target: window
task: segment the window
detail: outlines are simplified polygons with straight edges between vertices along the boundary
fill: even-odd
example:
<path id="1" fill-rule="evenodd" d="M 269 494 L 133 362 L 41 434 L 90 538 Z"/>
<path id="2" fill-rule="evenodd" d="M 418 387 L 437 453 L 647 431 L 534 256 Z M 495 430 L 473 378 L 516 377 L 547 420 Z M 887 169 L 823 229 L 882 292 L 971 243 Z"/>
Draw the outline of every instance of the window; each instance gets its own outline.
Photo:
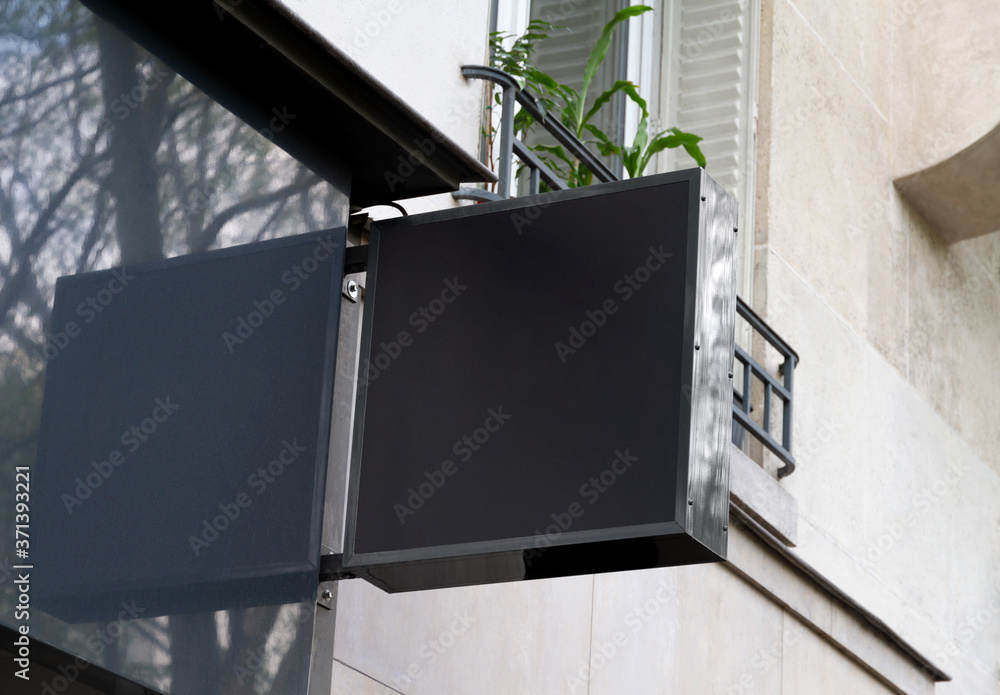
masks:
<path id="1" fill-rule="evenodd" d="M 594 97 L 617 79 L 625 78 L 635 82 L 649 107 L 651 133 L 675 126 L 704 137 L 701 146 L 707 160 L 707 171 L 738 200 L 742 227 L 752 229 L 754 193 L 755 133 L 760 0 L 632 0 L 627 4 L 650 4 L 655 11 L 630 20 L 619 32 L 618 45 L 613 45 L 593 92 Z M 569 85 L 579 80 L 587 57 L 603 26 L 618 8 L 618 4 L 591 0 L 496 0 L 496 30 L 521 35 L 531 19 L 543 19 L 573 30 L 540 45 L 536 58 L 541 67 Z M 638 108 L 624 98 L 606 114 L 605 132 L 622 134 L 625 142 L 632 142 L 639 119 Z M 752 288 L 752 234 L 739 236 L 738 293 L 749 302 Z M 693 163 L 683 150 L 666 150 L 655 159 L 646 174 L 692 167 Z"/>
<path id="2" fill-rule="evenodd" d="M 345 222 L 347 196 L 268 141 L 298 116 L 279 101 L 265 111 L 274 128 L 257 132 L 123 33 L 73 0 L 11 0 L 0 8 L 0 454 L 5 489 L 14 490 L 14 468 L 34 465 L 45 368 L 67 357 L 77 339 L 122 305 L 123 284 L 95 293 L 73 313 L 75 321 L 52 326 L 51 313 L 57 277 L 306 232 Z M 42 658 L 34 661 L 30 678 L 72 692 L 96 692 L 84 684 L 113 688 L 101 666 L 157 690 L 175 693 L 197 693 L 244 664 L 247 650 L 259 649 L 263 638 L 241 632 L 245 624 L 279 625 L 287 639 L 282 651 L 269 658 L 284 665 L 280 678 L 269 672 L 256 692 L 287 692 L 308 677 L 313 602 L 166 616 L 148 604 L 137 604 L 135 613 L 120 613 L 116 638 L 93 648 L 113 620 L 65 622 L 47 614 L 33 592 L 30 619 L 31 657 L 44 653 L 43 641 L 61 648 L 69 682 Z M 21 623 L 13 609 L 16 593 L 0 592 L 0 633 L 9 636 Z M 0 556 L 15 558 L 13 531 L 0 539 Z M 3 495 L 0 506 L 4 519 L 14 519 L 14 495 Z M 31 511 L 36 513 L 38 496 L 78 491 L 42 491 L 34 484 Z M 87 658 L 94 668 L 73 666 L 72 656 Z M 213 31 L 220 32 L 215 12 L 205 4 Z M 111 451 L 119 442 L 116 431 L 107 446 Z M 46 550 L 32 546 L 32 560 Z M 63 571 L 49 562 L 50 574 Z M 42 570 L 31 581 L 38 588 Z"/>

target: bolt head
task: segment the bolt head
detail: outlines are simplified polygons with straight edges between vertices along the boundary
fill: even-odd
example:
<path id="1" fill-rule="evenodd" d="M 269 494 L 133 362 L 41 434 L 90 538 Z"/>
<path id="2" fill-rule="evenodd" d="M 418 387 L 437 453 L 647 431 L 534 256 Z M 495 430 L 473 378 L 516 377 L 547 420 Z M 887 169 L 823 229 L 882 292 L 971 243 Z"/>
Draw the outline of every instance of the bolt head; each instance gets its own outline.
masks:
<path id="1" fill-rule="evenodd" d="M 344 296 L 353 302 L 356 302 L 359 294 L 359 286 L 355 280 L 349 280 L 345 283 L 343 292 Z"/>
<path id="2" fill-rule="evenodd" d="M 329 589 L 325 589 L 322 593 L 322 598 L 327 601 L 331 600 L 333 595 L 331 590 Z"/>

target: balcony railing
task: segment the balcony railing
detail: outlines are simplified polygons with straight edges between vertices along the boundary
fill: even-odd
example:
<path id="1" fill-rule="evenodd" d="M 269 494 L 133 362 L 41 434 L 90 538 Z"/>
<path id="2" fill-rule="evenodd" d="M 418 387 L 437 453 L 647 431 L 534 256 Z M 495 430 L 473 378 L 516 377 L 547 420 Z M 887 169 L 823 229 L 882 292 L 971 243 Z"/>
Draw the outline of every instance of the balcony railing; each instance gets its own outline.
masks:
<path id="1" fill-rule="evenodd" d="M 738 344 L 735 348 L 735 360 L 743 364 L 743 377 L 740 391 L 734 389 L 733 412 L 734 421 L 751 434 L 778 457 L 785 464 L 776 472 L 779 478 L 789 475 L 796 469 L 792 450 L 793 371 L 799 358 L 794 350 L 741 299 L 737 296 L 737 312 L 755 332 L 777 351 L 782 360 L 779 369 L 780 381 L 757 362 Z M 453 194 L 457 198 L 484 202 L 508 198 L 512 183 L 514 155 L 520 160 L 529 172 L 529 194 L 538 193 L 542 180 L 553 190 L 564 190 L 569 186 L 538 158 L 514 133 L 514 104 L 518 104 L 572 156 L 589 169 L 600 182 L 617 181 L 618 177 L 580 140 L 557 119 L 544 117 L 533 97 L 519 87 L 512 77 L 499 69 L 483 66 L 462 66 L 464 77 L 486 80 L 501 87 L 501 117 L 499 131 L 499 148 L 497 192 L 473 188 L 463 188 Z M 763 384 L 761 424 L 751 417 L 754 379 Z M 772 435 L 772 403 L 775 396 L 781 400 L 781 442 Z M 739 436 L 734 431 L 734 440 Z"/>
<path id="2" fill-rule="evenodd" d="M 781 382 L 750 356 L 739 344 L 735 344 L 735 357 L 743 366 L 742 386 L 739 392 L 734 394 L 733 416 L 735 420 L 777 456 L 785 464 L 776 472 L 779 478 L 787 476 L 795 470 L 796 465 L 791 451 L 792 442 L 793 386 L 794 369 L 799 359 L 797 354 L 774 330 L 741 299 L 737 296 L 737 312 L 749 325 L 754 332 L 766 340 L 778 353 L 782 360 L 778 369 Z M 763 383 L 763 412 L 760 425 L 750 416 L 754 378 Z M 781 443 L 776 440 L 771 432 L 772 414 L 772 402 L 775 395 L 781 400 Z"/>

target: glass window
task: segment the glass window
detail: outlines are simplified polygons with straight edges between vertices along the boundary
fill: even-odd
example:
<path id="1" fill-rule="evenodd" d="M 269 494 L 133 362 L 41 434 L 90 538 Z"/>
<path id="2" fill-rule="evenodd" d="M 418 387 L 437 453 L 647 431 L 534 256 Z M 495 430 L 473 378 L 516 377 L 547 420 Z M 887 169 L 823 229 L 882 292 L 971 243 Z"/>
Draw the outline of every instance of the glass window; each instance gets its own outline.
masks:
<path id="1" fill-rule="evenodd" d="M 58 359 L 60 335 L 53 335 L 50 320 L 56 279 L 62 276 L 165 258 L 346 224 L 346 196 L 268 141 L 268 131 L 254 131 L 162 62 L 74 0 L 10 0 L 0 5 L 0 486 L 0 518 L 6 519 L 0 539 L 0 621 L 11 621 L 17 596 L 10 572 L 17 562 L 13 520 L 14 467 L 34 465 L 47 360 Z M 298 691 L 308 676 L 314 602 L 255 607 L 251 600 L 244 609 L 151 617 L 136 605 L 118 621 L 70 625 L 38 611 L 31 612 L 31 635 L 163 692 L 201 694 L 209 684 L 231 681 L 234 692 L 262 693 Z M 46 567 L 45 571 L 72 572 L 72 568 Z M 277 109 L 276 120 L 295 118 Z"/>
<path id="2" fill-rule="evenodd" d="M 497 30 L 518 34 L 523 33 L 529 19 L 543 19 L 569 28 L 538 44 L 536 63 L 560 81 L 579 88 L 585 62 L 604 24 L 624 5 L 650 4 L 655 11 L 635 17 L 618 29 L 616 39 L 590 93 L 591 101 L 618 78 L 635 82 L 650 111 L 649 136 L 675 126 L 704 137 L 700 147 L 707 158 L 706 170 L 739 201 L 741 226 L 752 230 L 755 177 L 755 144 L 759 0 L 632 0 L 612 3 L 587 0 L 497 0 Z M 632 144 L 640 115 L 633 103 L 622 95 L 605 112 L 599 127 L 618 141 Z M 750 302 L 752 289 L 752 234 L 740 238 L 738 269 L 739 295 Z M 681 149 L 665 150 L 652 161 L 646 174 L 693 167 L 695 162 Z M 543 134 L 528 142 L 552 144 Z M 620 162 L 607 161 L 612 170 L 621 174 Z"/>

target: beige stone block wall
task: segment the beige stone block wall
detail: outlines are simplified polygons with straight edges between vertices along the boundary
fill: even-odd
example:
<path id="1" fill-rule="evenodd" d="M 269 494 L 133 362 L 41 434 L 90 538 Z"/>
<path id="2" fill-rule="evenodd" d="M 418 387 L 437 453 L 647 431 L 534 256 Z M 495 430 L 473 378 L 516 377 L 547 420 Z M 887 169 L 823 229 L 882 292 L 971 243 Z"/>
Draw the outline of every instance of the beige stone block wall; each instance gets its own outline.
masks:
<path id="1" fill-rule="evenodd" d="M 886 69 L 891 53 L 891 38 L 890 17 L 892 13 L 890 0 L 795 0 L 789 3 L 791 9 L 812 32 L 841 65 L 843 71 L 879 114 L 886 118 L 889 112 L 891 92 L 890 74 Z"/>
<path id="2" fill-rule="evenodd" d="M 858 695 L 880 695 L 893 692 L 858 665 L 849 659 L 798 621 L 786 614 L 786 635 L 794 635 L 794 642 L 787 638 L 784 648 L 786 657 L 781 660 L 781 693 L 808 693 L 812 695 L 841 695 L 847 692 Z"/>
<path id="3" fill-rule="evenodd" d="M 867 46 L 888 32 L 896 46 L 910 35 L 896 35 L 899 7 L 894 8 L 886 31 L 881 3 L 863 4 L 872 15 L 868 31 L 843 32 L 857 21 L 855 3 L 807 3 L 776 0 L 765 3 L 759 153 L 760 165 L 756 243 L 777 252 L 864 339 L 876 348 L 898 371 L 912 381 L 948 422 L 970 440 L 983 458 L 997 465 L 1000 449 L 991 419 L 1000 409 L 1000 363 L 988 357 L 1000 334 L 1000 323 L 994 319 L 1000 296 L 1000 233 L 948 247 L 944 245 L 893 188 L 891 160 L 902 151 L 896 139 L 904 121 L 928 110 L 928 100 L 893 101 L 887 113 L 878 106 L 881 81 L 866 70 Z M 881 76 L 893 74 L 892 89 L 912 70 L 907 46 L 889 62 L 901 72 L 882 69 Z M 757 307 L 766 305 L 767 277 L 756 276 Z M 949 118 L 962 122 L 967 106 L 959 103 Z M 1000 13 L 994 9 L 986 22 L 1000 22 Z M 968 52 L 964 58 L 974 63 L 977 52 Z M 937 14 L 920 15 L 927 24 Z M 906 21 L 917 22 L 915 12 Z M 975 108 L 976 120 L 984 110 Z"/>
<path id="4" fill-rule="evenodd" d="M 362 580 L 344 581 L 339 588 L 334 658 L 392 688 L 411 695 L 458 693 L 465 695 L 538 692 L 567 693 L 566 678 L 589 659 L 594 577 L 584 577 L 394 594 L 387 594 Z"/>
<path id="5" fill-rule="evenodd" d="M 1000 669 L 1000 553 L 1000 476 L 877 349 L 865 341 L 774 250 L 758 249 L 757 273 L 767 277 L 773 309 L 767 311 L 772 324 L 804 357 L 796 376 L 795 452 L 800 467 L 780 484 L 797 499 L 800 513 L 798 553 L 861 604 L 888 623 L 962 683 Z"/>
<path id="6" fill-rule="evenodd" d="M 885 66 L 892 72 L 892 173 L 894 177 L 910 174 L 951 156 L 989 132 L 1000 120 L 1000 15 L 995 0 L 955 0 L 947 2 L 932 0 L 893 0 L 889 21 L 892 36 L 893 60 Z"/>
<path id="7" fill-rule="evenodd" d="M 997 358 L 1000 330 L 1000 233 L 948 246 L 943 244 L 922 218 L 904 204 L 902 223 L 908 228 L 910 244 L 908 375 L 911 383 L 960 434 L 1000 473 L 1000 362 Z"/>
<path id="8" fill-rule="evenodd" d="M 624 692 L 670 695 L 674 693 L 781 693 L 781 661 L 783 657 L 783 609 L 763 598 L 753 587 L 715 565 L 705 565 L 596 576 L 591 651 L 593 661 L 595 654 L 610 653 L 607 644 L 617 637 L 623 645 L 602 669 L 593 668 L 588 691 L 585 684 L 569 691 L 581 695 L 615 695 Z"/>
<path id="9" fill-rule="evenodd" d="M 884 650 L 883 641 L 840 607 L 821 597 L 815 586 L 793 573 L 746 536 L 739 535 L 741 569 L 780 592 L 808 622 L 804 622 L 754 583 L 721 563 L 401 595 L 387 595 L 360 580 L 346 581 L 339 588 L 333 695 L 404 693 L 408 695 L 457 693 L 585 695 L 708 693 L 727 695 L 787 695 L 803 693 L 893 693 L 859 657 L 844 652 L 845 647 L 861 652 Z M 453 641 L 443 639 L 455 614 L 469 614 L 476 622 Z M 896 655 L 902 670 L 911 672 L 915 693 L 927 693 L 927 682 L 905 657 Z"/>
<path id="10" fill-rule="evenodd" d="M 956 0 L 943 5 L 925 0 L 763 0 L 754 305 L 803 358 L 796 372 L 795 475 L 780 482 L 800 503 L 798 554 L 956 678 L 939 693 L 996 693 L 1000 666 L 1000 487 L 1000 233 L 946 247 L 895 191 L 891 180 L 960 150 L 1000 121 L 1000 12 L 994 0 Z M 346 692 L 465 693 L 883 692 L 884 686 L 828 638 L 851 632 L 826 599 L 800 604 L 798 616 L 815 622 L 810 629 L 755 585 L 720 566 L 703 566 L 388 596 L 358 579 L 340 584 L 335 654 Z M 482 61 L 487 4 L 405 2 L 333 5 L 289 3 L 472 153 L 478 144 L 478 117 L 454 120 L 454 110 L 481 97 L 481 90 L 457 77 L 457 64 Z M 354 32 L 383 10 L 392 16 L 366 43 Z M 774 570 L 774 586 L 793 587 L 792 579 Z M 399 59 L 420 52 L 421 61 Z"/>
<path id="11" fill-rule="evenodd" d="M 899 283 L 906 248 L 887 231 L 891 184 L 889 173 L 889 124 L 837 58 L 791 3 L 781 0 L 773 3 L 773 32 L 768 41 L 771 58 L 771 73 L 762 75 L 769 93 L 769 112 L 760 114 L 767 124 L 758 157 L 769 159 L 766 171 L 759 180 L 767 200 L 765 218 L 758 218 L 758 243 L 766 242 L 817 290 L 825 300 L 862 335 L 874 337 L 901 367 L 904 359 L 895 350 L 906 316 L 889 296 Z"/>
<path id="12" fill-rule="evenodd" d="M 799 468 L 781 484 L 797 498 L 801 517 L 798 553 L 956 678 L 938 692 L 996 693 L 1000 658 L 1000 476 L 1000 232 L 947 247 L 896 192 L 890 182 L 900 171 L 930 164 L 968 145 L 1000 121 L 1000 6 L 975 0 L 962 0 L 941 6 L 923 2 L 812 2 L 808 0 L 764 0 L 757 226 L 755 233 L 755 308 L 803 357 L 796 374 L 794 448 Z M 762 463 L 770 470 L 775 465 L 765 453 Z"/>

